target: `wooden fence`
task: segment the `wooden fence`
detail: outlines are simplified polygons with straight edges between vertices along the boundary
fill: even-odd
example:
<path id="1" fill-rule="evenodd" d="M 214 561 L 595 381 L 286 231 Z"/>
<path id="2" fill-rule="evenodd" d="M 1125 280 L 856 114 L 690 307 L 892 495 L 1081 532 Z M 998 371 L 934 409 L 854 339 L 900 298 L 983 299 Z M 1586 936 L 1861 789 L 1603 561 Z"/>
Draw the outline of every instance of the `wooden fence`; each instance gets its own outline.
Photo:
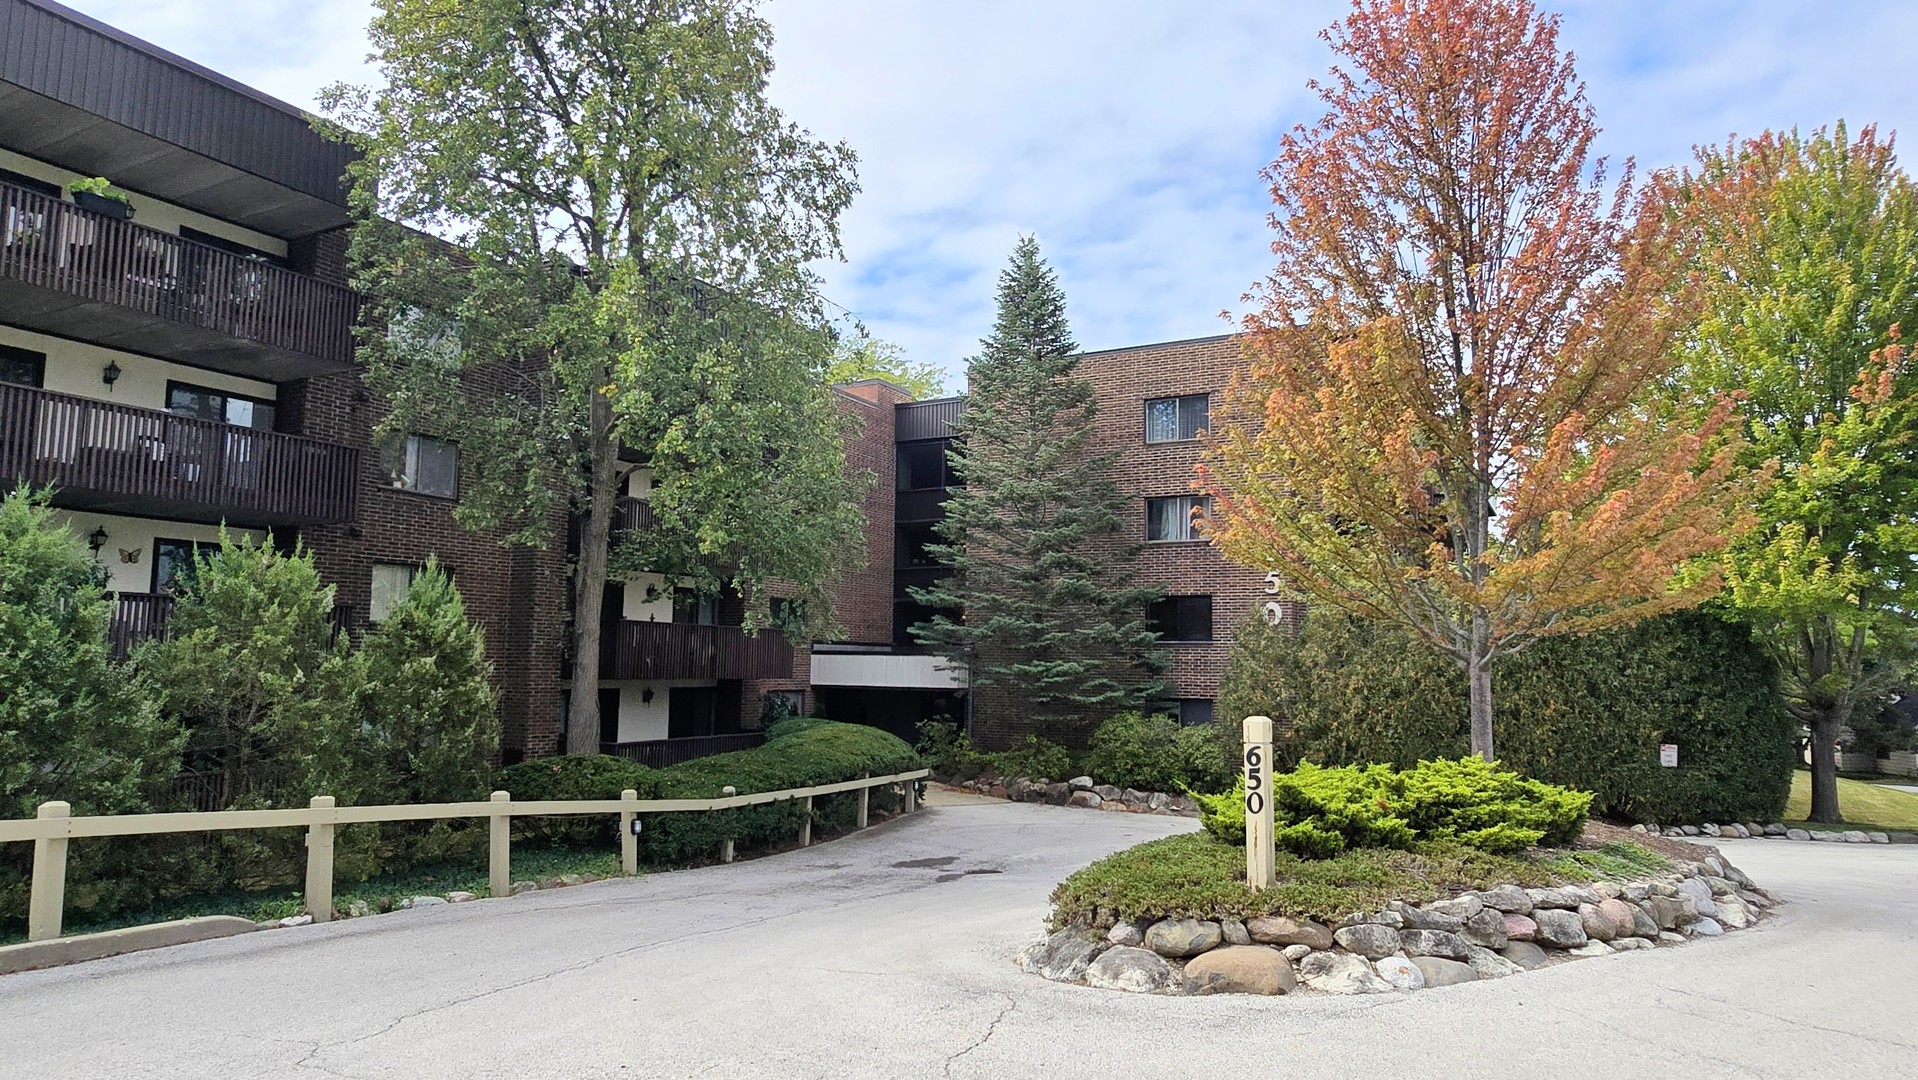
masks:
<path id="1" fill-rule="evenodd" d="M 811 844 L 813 799 L 820 796 L 855 791 L 859 794 L 856 826 L 866 828 L 871 788 L 903 783 L 907 812 L 917 809 L 917 781 L 930 775 L 927 769 L 797 789 L 739 795 L 730 787 L 716 799 L 642 800 L 629 788 L 618 799 L 514 802 L 506 791 L 495 791 L 487 802 L 337 807 L 333 796 L 314 796 L 306 809 L 165 813 L 107 816 L 71 816 L 69 804 L 57 801 L 40 804 L 35 819 L 0 821 L 0 843 L 31 841 L 34 845 L 29 912 L 28 941 L 59 938 L 63 919 L 68 843 L 75 839 L 297 827 L 306 828 L 305 907 L 317 923 L 332 917 L 334 834 L 339 825 L 382 822 L 484 818 L 489 820 L 489 888 L 494 897 L 511 893 L 510 823 L 513 817 L 617 814 L 620 824 L 622 871 L 637 874 L 638 832 L 634 826 L 639 814 L 705 812 L 790 800 L 804 800 L 807 812 L 797 837 L 801 847 Z M 732 862 L 733 841 L 721 844 L 720 861 Z"/>

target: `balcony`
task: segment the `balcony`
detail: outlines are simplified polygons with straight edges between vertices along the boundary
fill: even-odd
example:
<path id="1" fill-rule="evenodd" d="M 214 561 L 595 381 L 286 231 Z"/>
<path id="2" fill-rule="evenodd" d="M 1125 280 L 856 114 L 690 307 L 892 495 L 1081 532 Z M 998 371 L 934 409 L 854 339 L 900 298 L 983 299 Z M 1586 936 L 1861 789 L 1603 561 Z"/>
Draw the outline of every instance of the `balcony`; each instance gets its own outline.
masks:
<path id="1" fill-rule="evenodd" d="M 749 636 L 739 627 L 621 620 L 607 624 L 601 643 L 601 678 L 622 680 L 683 679 L 703 680 L 766 679 L 788 678 L 792 675 L 793 651 L 783 634 L 773 629 L 762 630 L 755 636 Z"/>
<path id="2" fill-rule="evenodd" d="M 623 534 L 648 531 L 654 527 L 654 517 L 650 502 L 641 499 L 622 497 L 616 501 L 609 541 L 616 544 Z M 569 520 L 568 535 L 568 553 L 577 554 L 584 519 L 576 515 Z"/>
<path id="3" fill-rule="evenodd" d="M 108 638 L 108 655 L 117 660 L 124 660 L 138 643 L 144 640 L 164 637 L 168 620 L 174 604 L 174 597 L 168 593 L 123 593 L 114 594 L 114 605 L 110 618 Z M 354 609 L 347 605 L 335 605 L 328 614 L 328 622 L 335 634 L 350 632 L 355 625 Z"/>
<path id="4" fill-rule="evenodd" d="M 9 322 L 31 329 L 270 382 L 279 382 L 348 370 L 353 363 L 356 297 L 346 288 L 133 223 L 100 215 L 34 191 L 0 182 L 0 310 Z"/>
<path id="5" fill-rule="evenodd" d="M 0 481 L 55 486 L 55 505 L 76 509 L 252 527 L 345 523 L 355 519 L 359 453 L 352 448 L 299 436 L 251 429 L 0 382 Z"/>

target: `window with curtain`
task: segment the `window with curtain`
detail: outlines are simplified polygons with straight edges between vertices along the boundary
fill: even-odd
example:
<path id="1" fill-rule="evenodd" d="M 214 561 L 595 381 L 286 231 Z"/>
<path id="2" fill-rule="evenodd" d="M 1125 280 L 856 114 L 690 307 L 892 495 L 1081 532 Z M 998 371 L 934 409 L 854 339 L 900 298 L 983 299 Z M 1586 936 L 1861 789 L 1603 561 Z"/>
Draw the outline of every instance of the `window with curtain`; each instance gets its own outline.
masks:
<path id="1" fill-rule="evenodd" d="M 1150 399 L 1145 402 L 1145 442 L 1152 443 L 1187 441 L 1195 439 L 1208 428 L 1209 394 L 1198 394 L 1173 397 Z"/>
<path id="2" fill-rule="evenodd" d="M 1153 498 L 1146 499 L 1146 539 L 1150 542 L 1191 541 L 1204 539 L 1202 522 L 1207 508 L 1207 497 L 1195 495 Z"/>
<path id="3" fill-rule="evenodd" d="M 457 497 L 458 487 L 458 445 L 452 442 L 416 434 L 390 440 L 382 448 L 382 463 L 393 486 L 400 489 L 449 498 Z"/>

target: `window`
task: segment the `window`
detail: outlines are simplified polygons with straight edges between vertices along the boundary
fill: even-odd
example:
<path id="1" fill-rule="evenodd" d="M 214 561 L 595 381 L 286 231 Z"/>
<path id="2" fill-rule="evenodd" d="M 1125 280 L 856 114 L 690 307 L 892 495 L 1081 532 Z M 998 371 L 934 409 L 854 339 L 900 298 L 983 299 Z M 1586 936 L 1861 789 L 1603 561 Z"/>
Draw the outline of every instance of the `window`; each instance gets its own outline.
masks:
<path id="1" fill-rule="evenodd" d="M 185 416 L 264 431 L 272 431 L 275 425 L 276 408 L 273 402 L 180 382 L 169 381 L 167 385 L 167 411 L 175 415 Z"/>
<path id="2" fill-rule="evenodd" d="M 382 447 L 382 463 L 394 487 L 424 494 L 452 498 L 458 495 L 458 447 L 456 443 L 417 434 L 391 440 Z"/>
<path id="3" fill-rule="evenodd" d="M 372 569 L 369 615 L 370 622 L 382 622 L 393 609 L 402 602 L 422 568 L 417 565 L 374 563 Z"/>
<path id="4" fill-rule="evenodd" d="M 947 462 L 948 440 L 900 443 L 897 448 L 897 489 L 903 491 L 928 490 L 958 486 L 957 478 L 952 475 Z"/>
<path id="5" fill-rule="evenodd" d="M 1145 443 L 1186 441 L 1195 439 L 1208 428 L 1209 394 L 1150 399 L 1145 402 Z"/>
<path id="6" fill-rule="evenodd" d="M 931 524 L 903 524 L 898 526 L 895 539 L 895 552 L 896 566 L 900 568 L 920 568 L 941 566 L 941 562 L 931 549 L 933 545 L 941 543 L 934 528 Z"/>
<path id="7" fill-rule="evenodd" d="M 288 261 L 284 258 L 253 247 L 187 226 L 181 225 L 178 234 L 185 239 L 251 260 L 266 263 L 283 269 L 288 267 Z"/>
<path id="8" fill-rule="evenodd" d="M 404 307 L 394 312 L 388 321 L 387 334 L 389 345 L 402 356 L 430 361 L 443 369 L 457 368 L 461 355 L 460 327 L 458 320 L 414 307 Z"/>
<path id="9" fill-rule="evenodd" d="M 198 558 L 217 554 L 219 546 L 213 543 L 157 538 L 154 543 L 153 570 L 153 592 L 158 593 L 171 593 L 177 591 L 177 586 L 192 576 Z"/>
<path id="10" fill-rule="evenodd" d="M 1208 642 L 1213 640 L 1212 619 L 1212 596 L 1176 596 L 1166 597 L 1152 603 L 1148 608 L 1147 623 L 1149 629 L 1159 634 L 1162 640 L 1170 642 Z"/>
<path id="11" fill-rule="evenodd" d="M 1210 724 L 1214 721 L 1214 701 L 1207 699 L 1180 699 L 1177 703 L 1177 719 L 1182 726 L 1198 726 Z"/>
<path id="12" fill-rule="evenodd" d="M 688 588 L 675 588 L 673 592 L 673 623 L 710 626 L 717 624 L 716 597 Z"/>
<path id="13" fill-rule="evenodd" d="M 35 387 L 43 386 L 45 354 L 15 347 L 0 345 L 0 382 L 12 383 Z"/>
<path id="14" fill-rule="evenodd" d="M 1152 542 L 1195 541 L 1204 539 L 1203 519 L 1208 510 L 1208 499 L 1203 496 L 1176 496 L 1146 499 L 1146 540 Z"/>

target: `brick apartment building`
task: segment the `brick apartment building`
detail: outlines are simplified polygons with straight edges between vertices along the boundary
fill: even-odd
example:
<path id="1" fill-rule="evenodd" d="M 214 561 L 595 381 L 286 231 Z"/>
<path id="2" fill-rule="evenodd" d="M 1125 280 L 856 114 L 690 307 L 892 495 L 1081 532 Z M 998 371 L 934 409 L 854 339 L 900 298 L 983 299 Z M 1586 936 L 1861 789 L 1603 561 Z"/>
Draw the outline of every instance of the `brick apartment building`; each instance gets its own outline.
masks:
<path id="1" fill-rule="evenodd" d="M 550 755 L 564 745 L 569 526 L 556 517 L 549 544 L 516 547 L 454 524 L 461 469 L 457 442 L 418 432 L 378 446 L 379 403 L 363 384 L 353 351 L 357 300 L 346 283 L 348 148 L 317 135 L 303 111 L 48 0 L 0 0 L 0 479 L 54 487 L 54 503 L 108 571 L 116 649 L 164 629 L 174 575 L 223 529 L 287 549 L 303 545 L 336 593 L 335 622 L 353 631 L 379 620 L 430 556 L 449 570 L 486 639 L 500 689 L 505 759 Z M 867 552 L 837 589 L 845 639 L 795 651 L 778 632 L 743 633 L 744 599 L 696 595 L 646 573 L 608 586 L 600 694 L 602 746 L 656 764 L 751 744 L 769 694 L 808 712 L 822 703 L 910 733 L 893 708 L 945 709 L 963 681 L 928 658 L 899 655 L 894 504 L 921 515 L 938 507 L 923 489 L 895 497 L 896 437 L 938 440 L 917 418 L 949 406 L 913 406 L 899 390 L 875 381 L 842 388 L 839 405 L 859 419 L 847 450 L 849 470 L 872 475 Z M 616 529 L 649 529 L 649 469 L 629 461 Z M 69 184 L 98 175 L 131 195 L 126 203 L 67 193 Z M 469 393 L 497 393 L 504 371 L 469 375 Z"/>

